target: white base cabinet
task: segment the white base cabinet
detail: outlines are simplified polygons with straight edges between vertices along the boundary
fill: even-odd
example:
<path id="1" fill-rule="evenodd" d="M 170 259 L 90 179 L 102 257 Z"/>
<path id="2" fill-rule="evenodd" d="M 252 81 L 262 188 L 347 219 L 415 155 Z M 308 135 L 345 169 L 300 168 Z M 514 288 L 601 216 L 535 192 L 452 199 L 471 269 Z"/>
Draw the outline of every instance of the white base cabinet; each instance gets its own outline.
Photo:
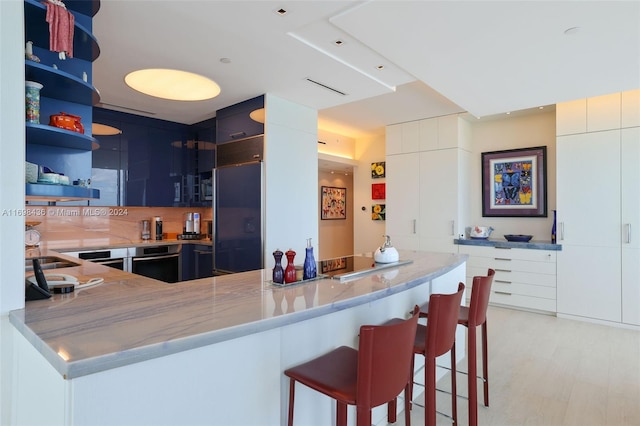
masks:
<path id="1" fill-rule="evenodd" d="M 486 276 L 488 268 L 496 270 L 490 298 L 490 304 L 506 306 L 553 313 L 556 313 L 556 267 L 557 251 L 533 249 L 459 245 L 459 253 L 470 255 L 467 264 L 467 281 L 470 291 L 467 291 L 467 298 L 471 298 L 473 276 Z"/>

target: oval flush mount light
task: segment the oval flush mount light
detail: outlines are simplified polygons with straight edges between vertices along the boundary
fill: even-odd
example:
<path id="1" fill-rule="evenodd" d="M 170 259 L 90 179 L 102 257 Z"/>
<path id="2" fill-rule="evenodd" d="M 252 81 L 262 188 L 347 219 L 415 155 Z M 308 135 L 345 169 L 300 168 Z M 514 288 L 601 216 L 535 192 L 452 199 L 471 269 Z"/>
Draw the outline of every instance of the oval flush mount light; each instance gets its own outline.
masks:
<path id="1" fill-rule="evenodd" d="M 122 134 L 122 130 L 114 127 L 98 123 L 92 122 L 92 135 L 97 136 L 105 135 L 103 136 L 111 135 L 115 135 Z"/>
<path id="2" fill-rule="evenodd" d="M 126 84 L 135 90 L 148 95 L 164 99 L 183 101 L 195 101 L 211 99 L 219 95 L 221 90 L 218 84 L 209 78 L 193 73 L 178 70 L 168 69 L 144 69 L 132 72 L 125 76 L 125 80 Z"/>

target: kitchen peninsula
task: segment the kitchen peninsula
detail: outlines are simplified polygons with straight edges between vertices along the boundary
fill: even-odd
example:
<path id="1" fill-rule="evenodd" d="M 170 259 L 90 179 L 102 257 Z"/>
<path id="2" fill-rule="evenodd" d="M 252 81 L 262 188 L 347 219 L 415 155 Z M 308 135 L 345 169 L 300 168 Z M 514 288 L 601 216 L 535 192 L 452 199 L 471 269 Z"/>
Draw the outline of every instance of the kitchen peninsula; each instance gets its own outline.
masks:
<path id="1" fill-rule="evenodd" d="M 399 256 L 409 264 L 375 271 L 344 280 L 324 278 L 284 287 L 274 286 L 270 281 L 271 270 L 261 270 L 172 284 L 168 284 L 88 262 L 61 271 L 78 277 L 81 282 L 93 277 L 106 278 L 103 284 L 64 295 L 57 294 L 48 300 L 28 302 L 25 308 L 11 312 L 17 351 L 15 367 L 22 379 L 16 385 L 16 391 L 27 398 L 17 398 L 16 423 L 62 424 L 162 424 L 279 425 L 285 422 L 288 387 L 282 371 L 288 367 L 341 345 L 356 346 L 359 325 L 380 323 L 392 317 L 406 317 L 411 306 L 425 302 L 431 292 L 452 292 L 465 277 L 466 255 L 402 251 Z M 329 424 L 333 415 L 329 401 L 300 389 L 296 398 L 297 418 L 301 424 Z M 38 410 L 31 406 L 37 394 Z M 382 419 L 386 413 L 384 409 L 377 418 Z"/>

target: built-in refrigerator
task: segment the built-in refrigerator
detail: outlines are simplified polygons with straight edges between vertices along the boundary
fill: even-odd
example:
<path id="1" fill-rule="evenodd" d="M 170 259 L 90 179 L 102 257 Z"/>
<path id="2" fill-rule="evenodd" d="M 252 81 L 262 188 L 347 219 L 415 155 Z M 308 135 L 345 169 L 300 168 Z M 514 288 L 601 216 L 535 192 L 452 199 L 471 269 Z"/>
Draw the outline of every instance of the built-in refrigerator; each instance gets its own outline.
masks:
<path id="1" fill-rule="evenodd" d="M 217 145 L 216 164 L 213 173 L 213 210 L 214 232 L 213 263 L 214 275 L 218 275 L 259 269 L 263 268 L 263 253 L 264 231 L 263 215 L 264 207 L 264 173 L 263 154 L 264 136 L 260 135 Z"/>

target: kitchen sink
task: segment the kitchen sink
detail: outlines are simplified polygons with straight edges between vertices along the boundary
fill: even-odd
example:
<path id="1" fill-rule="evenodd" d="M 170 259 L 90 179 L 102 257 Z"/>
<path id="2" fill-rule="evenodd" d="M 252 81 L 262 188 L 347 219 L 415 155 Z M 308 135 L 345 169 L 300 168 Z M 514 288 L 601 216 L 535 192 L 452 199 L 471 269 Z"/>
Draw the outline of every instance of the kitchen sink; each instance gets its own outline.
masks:
<path id="1" fill-rule="evenodd" d="M 54 256 L 45 256 L 43 257 L 37 257 L 43 270 L 64 268 L 78 266 L 81 264 Z M 32 259 L 25 259 L 25 270 L 28 272 L 33 270 L 33 266 Z"/>

